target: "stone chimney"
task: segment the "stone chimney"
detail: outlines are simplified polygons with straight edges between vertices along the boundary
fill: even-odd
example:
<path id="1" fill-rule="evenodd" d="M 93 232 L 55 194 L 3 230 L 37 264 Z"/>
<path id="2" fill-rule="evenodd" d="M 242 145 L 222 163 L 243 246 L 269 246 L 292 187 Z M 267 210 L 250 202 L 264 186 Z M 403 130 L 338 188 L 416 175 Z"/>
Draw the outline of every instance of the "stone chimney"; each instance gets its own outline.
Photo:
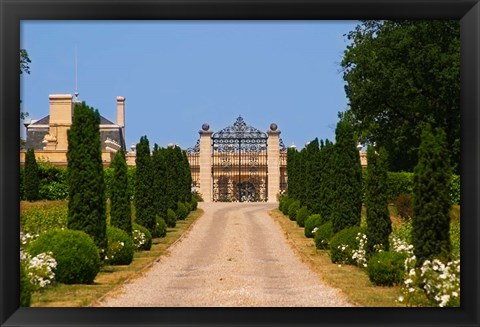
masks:
<path id="1" fill-rule="evenodd" d="M 72 121 L 72 114 L 73 104 L 72 100 L 73 96 L 70 94 L 51 94 L 49 97 L 49 107 L 50 105 L 49 114 L 49 134 L 45 136 L 45 149 L 50 150 L 67 150 L 68 148 L 67 130 L 71 127 Z"/>
<path id="2" fill-rule="evenodd" d="M 125 97 L 121 96 L 117 96 L 116 101 L 117 99 L 117 125 L 121 126 L 123 140 L 125 141 Z"/>

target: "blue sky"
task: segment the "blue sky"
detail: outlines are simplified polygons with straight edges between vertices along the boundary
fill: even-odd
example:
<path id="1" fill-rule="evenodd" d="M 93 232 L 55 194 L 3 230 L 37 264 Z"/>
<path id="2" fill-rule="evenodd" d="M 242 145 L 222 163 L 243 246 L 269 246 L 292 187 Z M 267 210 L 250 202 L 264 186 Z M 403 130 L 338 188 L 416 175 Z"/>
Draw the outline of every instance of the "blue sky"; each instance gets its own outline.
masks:
<path id="1" fill-rule="evenodd" d="M 141 136 L 147 135 L 151 145 L 155 143 L 165 147 L 168 143 L 178 144 L 183 148 L 194 146 L 203 123 L 208 123 L 214 132 L 232 124 L 240 114 L 248 124 L 265 131 L 273 121 L 278 125 L 285 144 L 289 146 L 294 142 L 298 147 L 315 138 L 333 140 L 338 111 L 346 110 L 348 102 L 345 93 L 340 64 L 344 51 L 349 43 L 344 35 L 355 28 L 357 21 L 237 21 L 131 21 L 127 22 L 113 21 L 23 21 L 21 25 L 21 47 L 27 50 L 32 61 L 30 75 L 21 75 L 22 110 L 30 114 L 29 119 L 40 119 L 48 114 L 48 94 L 75 93 L 75 52 L 77 52 L 78 86 L 81 100 L 100 111 L 101 115 L 116 123 L 116 95 L 126 96 L 126 136 L 127 146 L 138 142 Z"/>

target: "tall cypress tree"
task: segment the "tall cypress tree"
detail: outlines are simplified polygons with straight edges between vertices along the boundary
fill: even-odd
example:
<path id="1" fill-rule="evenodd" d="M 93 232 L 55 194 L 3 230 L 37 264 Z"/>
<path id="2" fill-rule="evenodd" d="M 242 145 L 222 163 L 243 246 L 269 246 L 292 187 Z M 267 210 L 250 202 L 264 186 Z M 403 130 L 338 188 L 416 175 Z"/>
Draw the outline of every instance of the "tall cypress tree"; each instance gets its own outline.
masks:
<path id="1" fill-rule="evenodd" d="M 110 166 L 113 170 L 113 175 L 111 183 L 111 190 L 110 194 L 111 206 L 110 214 L 111 218 L 110 222 L 112 226 L 122 229 L 131 236 L 132 234 L 131 209 L 130 197 L 128 185 L 128 168 L 126 162 L 124 150 L 119 150 L 116 154 Z"/>
<path id="2" fill-rule="evenodd" d="M 319 204 L 318 200 L 321 186 L 320 183 L 320 176 L 321 168 L 319 164 L 319 159 L 320 147 L 319 142 L 317 137 L 306 146 L 305 161 L 305 186 L 306 190 L 305 197 L 305 203 L 310 213 L 319 213 Z"/>
<path id="3" fill-rule="evenodd" d="M 187 153 L 186 151 L 182 151 L 183 157 L 183 164 L 185 172 L 185 183 L 184 188 L 185 186 L 185 202 L 191 202 L 192 198 L 192 183 L 191 168 L 188 159 Z"/>
<path id="4" fill-rule="evenodd" d="M 287 150 L 287 175 L 288 181 L 287 190 L 289 198 L 297 198 L 297 188 L 296 163 L 295 161 L 297 153 L 296 149 L 293 147 L 289 147 Z"/>
<path id="5" fill-rule="evenodd" d="M 333 143 L 326 139 L 325 143 L 321 150 L 320 154 L 319 165 L 321 167 L 320 178 L 320 182 L 319 203 L 320 214 L 324 223 L 331 220 L 332 207 L 334 199 L 336 186 L 333 171 L 335 164 L 333 161 L 334 159 L 334 147 Z"/>
<path id="6" fill-rule="evenodd" d="M 35 153 L 33 148 L 29 148 L 26 153 L 24 173 L 24 190 L 25 198 L 29 201 L 33 201 L 38 200 L 39 196 L 39 176 L 38 165 L 35 158 Z"/>
<path id="7" fill-rule="evenodd" d="M 449 213 L 451 206 L 449 195 L 450 185 L 451 170 L 448 159 L 449 155 L 446 140 L 446 135 L 443 129 L 437 128 L 434 134 L 431 127 L 428 123 L 422 132 L 421 143 L 418 154 L 419 160 L 414 170 L 414 180 L 413 191 L 414 195 L 413 208 L 412 235 L 412 241 L 414 248 L 414 253 L 417 258 L 417 265 L 421 265 L 424 261 L 435 257 L 445 259 L 449 257 L 451 246 L 449 235 L 450 218 Z"/>
<path id="8" fill-rule="evenodd" d="M 136 170 L 135 193 L 136 222 L 146 228 L 152 233 L 153 233 L 156 226 L 155 205 L 155 200 L 153 192 L 153 182 L 154 178 L 149 143 L 147 136 L 142 136 L 139 143 L 136 146 Z"/>
<path id="9" fill-rule="evenodd" d="M 185 190 L 186 180 L 187 179 L 184 161 L 182 151 L 180 147 L 176 146 L 174 148 L 176 180 L 175 186 L 176 192 L 176 204 L 179 200 L 181 202 L 185 202 L 186 194 Z"/>
<path id="10" fill-rule="evenodd" d="M 379 150 L 379 154 L 376 154 L 373 146 L 367 147 L 367 159 L 368 165 L 367 167 L 365 200 L 367 220 L 367 254 L 370 255 L 374 253 L 374 246 L 381 244 L 384 251 L 388 251 L 389 247 L 389 236 L 392 231 L 391 221 L 388 209 L 387 188 L 387 161 L 386 154 L 383 148 Z"/>
<path id="11" fill-rule="evenodd" d="M 361 197 L 362 189 L 362 174 L 359 153 L 357 149 L 352 126 L 346 120 L 342 119 L 337 123 L 336 134 L 336 139 L 334 155 L 334 177 L 336 186 L 335 193 L 335 197 L 332 207 L 332 220 L 334 234 L 345 228 L 357 225 L 360 226 L 362 201 Z"/>
<path id="12" fill-rule="evenodd" d="M 81 104 L 75 104 L 71 128 L 68 132 L 68 150 L 67 154 L 68 164 L 68 182 L 69 186 L 68 217 L 68 229 L 81 230 L 92 236 L 97 246 L 101 249 L 106 249 L 107 245 L 106 228 L 106 208 L 104 173 L 101 152 L 101 143 L 99 126 L 100 122 L 100 116 L 98 110 L 88 107 L 84 102 Z"/>
<path id="13" fill-rule="evenodd" d="M 165 179 L 166 189 L 166 196 L 167 204 L 168 208 L 173 210 L 173 211 L 177 210 L 178 194 L 179 194 L 178 187 L 179 189 L 178 180 L 178 170 L 177 166 L 178 164 L 175 147 L 170 146 L 165 149 L 166 181 Z"/>
<path id="14" fill-rule="evenodd" d="M 155 144 L 152 156 L 154 174 L 153 185 L 153 192 L 155 199 L 154 201 L 155 205 L 155 213 L 166 219 L 168 207 L 166 192 L 166 173 L 165 154 L 162 148 Z"/>

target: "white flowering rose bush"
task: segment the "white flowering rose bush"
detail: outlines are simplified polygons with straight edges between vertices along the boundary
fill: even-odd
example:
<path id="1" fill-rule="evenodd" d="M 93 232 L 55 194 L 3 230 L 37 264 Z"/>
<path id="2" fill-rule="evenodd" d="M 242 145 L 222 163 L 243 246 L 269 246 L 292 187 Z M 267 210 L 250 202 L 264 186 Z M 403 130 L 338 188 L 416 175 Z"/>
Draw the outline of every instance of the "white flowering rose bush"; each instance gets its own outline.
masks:
<path id="1" fill-rule="evenodd" d="M 29 253 L 21 250 L 20 253 L 20 260 L 26 269 L 27 274 L 32 290 L 36 291 L 49 285 L 52 284 L 55 278 L 55 273 L 54 271 L 57 266 L 57 263 L 53 256 L 52 252 L 41 253 L 37 255 L 32 257 Z"/>
<path id="2" fill-rule="evenodd" d="M 144 227 L 133 222 L 132 227 L 132 239 L 136 250 L 149 250 L 151 249 L 152 241 L 152 237 L 150 232 Z"/>
<path id="3" fill-rule="evenodd" d="M 456 253 L 453 254 L 454 259 L 445 263 L 437 259 L 431 260 L 426 260 L 420 267 L 416 267 L 417 258 L 415 256 L 413 251 L 414 247 L 408 241 L 408 233 L 411 229 L 411 225 L 406 224 L 405 229 L 391 236 L 391 246 L 393 251 L 404 253 L 406 257 L 404 264 L 405 273 L 400 295 L 398 301 L 408 306 L 427 306 L 450 307 L 460 307 L 460 259 L 457 259 Z"/>

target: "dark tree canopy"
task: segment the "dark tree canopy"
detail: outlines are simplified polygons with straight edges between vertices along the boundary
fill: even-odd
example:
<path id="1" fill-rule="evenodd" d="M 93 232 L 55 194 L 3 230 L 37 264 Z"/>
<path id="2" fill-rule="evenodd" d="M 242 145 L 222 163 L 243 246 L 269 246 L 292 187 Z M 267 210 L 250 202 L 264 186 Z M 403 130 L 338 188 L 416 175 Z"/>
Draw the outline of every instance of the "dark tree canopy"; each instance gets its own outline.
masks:
<path id="1" fill-rule="evenodd" d="M 413 208 L 412 235 L 412 243 L 414 247 L 414 253 L 417 258 L 417 265 L 421 265 L 426 259 L 431 259 L 435 258 L 448 259 L 451 248 L 449 233 L 450 223 L 450 218 L 449 213 L 451 206 L 449 194 L 451 177 L 449 162 L 445 159 L 448 154 L 448 149 L 446 146 L 446 137 L 445 132 L 441 129 L 433 130 L 428 124 L 422 133 L 422 140 L 419 152 L 419 161 L 414 171 L 414 185 L 413 191 L 414 195 Z"/>
<path id="2" fill-rule="evenodd" d="M 352 43 L 347 47 L 341 64 L 344 72 L 345 88 L 350 107 L 349 111 L 359 139 L 368 141 L 386 149 L 389 155 L 389 171 L 412 171 L 418 160 L 417 155 L 421 133 L 426 123 L 445 129 L 449 157 L 455 171 L 459 173 L 460 151 L 460 30 L 459 21 L 441 20 L 422 21 L 364 21 L 348 34 L 348 38 Z"/>
<path id="3" fill-rule="evenodd" d="M 168 204 L 166 192 L 166 172 L 165 153 L 165 149 L 161 148 L 155 143 L 152 156 L 153 164 L 154 175 L 153 186 L 153 191 L 155 199 L 155 213 L 163 218 L 167 217 Z"/>
<path id="4" fill-rule="evenodd" d="M 113 170 L 113 177 L 111 183 L 111 188 L 110 197 L 111 203 L 110 218 L 111 216 L 110 224 L 113 226 L 121 229 L 131 236 L 132 234 L 131 209 L 131 205 L 128 184 L 128 168 L 126 162 L 124 150 L 119 150 L 115 155 L 114 159 L 110 165 Z"/>
<path id="5" fill-rule="evenodd" d="M 39 196 L 39 176 L 38 165 L 35 158 L 35 153 L 33 148 L 29 148 L 26 153 L 24 175 L 24 192 L 26 200 L 33 201 L 38 200 Z"/>
<path id="6" fill-rule="evenodd" d="M 68 229 L 81 230 L 92 236 L 97 246 L 101 249 L 106 249 L 107 245 L 106 230 L 106 207 L 104 173 L 101 152 L 101 143 L 99 126 L 100 122 L 100 116 L 98 110 L 89 107 L 84 103 L 75 105 L 71 128 L 68 132 L 68 150 L 67 154 L 68 164 L 69 201 L 68 202 Z"/>

